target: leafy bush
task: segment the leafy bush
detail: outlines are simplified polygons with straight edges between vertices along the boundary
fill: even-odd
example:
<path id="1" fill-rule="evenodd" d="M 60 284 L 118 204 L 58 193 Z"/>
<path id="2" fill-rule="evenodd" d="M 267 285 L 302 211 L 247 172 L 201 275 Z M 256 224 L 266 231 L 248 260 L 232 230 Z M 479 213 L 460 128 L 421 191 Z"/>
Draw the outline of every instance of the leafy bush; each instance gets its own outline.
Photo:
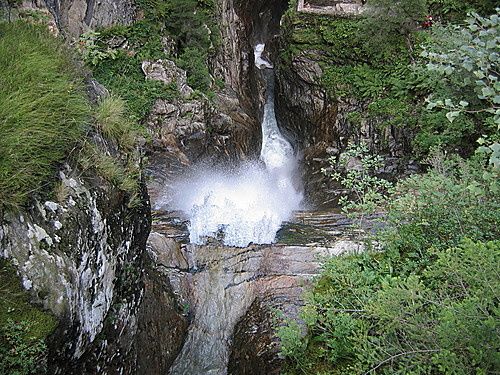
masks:
<path id="1" fill-rule="evenodd" d="M 6 325 L 0 328 L 0 373 L 5 374 L 28 375 L 33 374 L 42 374 L 46 372 L 46 368 L 45 364 L 46 346 L 42 339 L 32 339 L 26 340 L 26 335 L 30 333 L 31 325 L 25 322 L 16 323 L 10 319 Z"/>
<path id="2" fill-rule="evenodd" d="M 81 77 L 78 73 L 69 51 L 65 49 L 61 40 L 55 38 L 43 27 L 17 22 L 15 23 L 0 23 L 0 99 L 0 198 L 0 205 L 16 206 L 24 204 L 29 193 L 46 190 L 57 165 L 66 157 L 83 133 L 85 123 L 89 117 L 89 107 Z"/>
<path id="3" fill-rule="evenodd" d="M 493 373 L 500 363 L 498 338 L 499 318 L 495 305 L 500 284 L 498 277 L 500 254 L 500 241 L 482 243 L 464 240 L 460 245 L 443 252 L 436 252 L 436 260 L 424 273 L 400 276 L 383 267 L 378 261 L 380 254 L 334 258 L 328 261 L 314 291 L 308 298 L 303 317 L 309 329 L 308 335 L 301 338 L 301 331 L 295 323 L 281 328 L 283 353 L 294 360 L 289 363 L 287 374 L 378 374 L 411 374 L 448 373 L 460 374 L 483 373 Z"/>
<path id="4" fill-rule="evenodd" d="M 500 7 L 495 14 L 485 18 L 473 13 L 467 20 L 468 25 L 464 27 L 459 26 L 435 27 L 432 33 L 432 38 L 421 55 L 428 60 L 427 68 L 438 73 L 448 89 L 446 93 L 451 97 L 431 97 L 428 109 L 439 107 L 447 110 L 446 116 L 451 123 L 462 113 L 484 113 L 482 120 L 484 124 L 483 129 L 477 129 L 480 135 L 482 130 L 490 132 L 500 129 L 500 83 L 497 68 L 499 56 L 498 49 L 498 43 L 500 36 Z M 492 129 L 488 129 L 488 124 L 491 128 L 493 124 L 497 125 Z M 459 91 L 454 95 L 454 91 Z"/>
<path id="5" fill-rule="evenodd" d="M 500 188 L 499 171 L 493 167 L 484 167 L 485 161 L 483 156 L 479 156 L 467 162 L 461 159 L 449 160 L 436 153 L 429 161 L 435 167 L 424 176 L 416 175 L 401 182 L 390 205 L 387 219 L 390 225 L 388 230 L 381 235 L 388 251 L 393 253 L 394 257 L 401 257 L 401 263 L 394 263 L 393 266 L 405 273 L 424 267 L 429 260 L 425 253 L 430 248 L 444 249 L 455 246 L 465 237 L 478 241 L 496 240 L 500 235 L 498 221 L 500 217 L 500 205 L 499 196 Z"/>
<path id="6" fill-rule="evenodd" d="M 467 162 L 460 159 L 448 160 L 437 155 L 432 160 L 433 170 L 426 175 L 413 177 L 399 184 L 389 208 L 387 227 L 376 236 L 383 251 L 333 258 L 327 261 L 321 274 L 307 300 L 301 316 L 308 329 L 306 336 L 296 322 L 281 328 L 277 331 L 282 339 L 282 353 L 288 357 L 287 374 L 428 374 L 432 373 L 481 374 L 494 373 L 500 364 L 498 336 L 500 329 L 498 307 L 500 245 L 498 223 L 500 217 L 499 184 L 499 171 L 493 166 L 487 166 L 483 157 L 479 156 Z"/>
<path id="7" fill-rule="evenodd" d="M 99 42 L 100 33 L 95 31 L 90 31 L 81 35 L 80 40 L 78 45 L 78 49 L 82 56 L 83 61 L 87 63 L 87 64 L 96 65 L 101 61 L 108 59 L 112 59 L 116 58 L 118 51 L 107 46 L 104 50 L 100 45 Z"/>
<path id="8" fill-rule="evenodd" d="M 365 214 L 373 213 L 387 199 L 387 195 L 392 188 L 392 184 L 388 181 L 380 178 L 375 175 L 376 171 L 383 166 L 383 157 L 372 155 L 368 147 L 364 142 L 358 145 L 350 144 L 343 154 L 342 153 L 338 162 L 333 156 L 329 160 L 330 166 L 336 171 L 332 173 L 323 170 L 324 173 L 329 174 L 332 179 L 339 182 L 346 189 L 348 194 L 343 196 L 339 200 L 339 204 L 342 208 L 343 212 L 354 217 L 359 215 L 362 219 Z"/>

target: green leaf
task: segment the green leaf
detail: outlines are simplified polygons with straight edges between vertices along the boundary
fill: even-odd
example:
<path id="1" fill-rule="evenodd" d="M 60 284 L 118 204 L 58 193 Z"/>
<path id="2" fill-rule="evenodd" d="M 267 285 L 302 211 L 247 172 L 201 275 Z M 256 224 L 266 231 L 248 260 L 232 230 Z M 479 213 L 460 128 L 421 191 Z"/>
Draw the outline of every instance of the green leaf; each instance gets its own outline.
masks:
<path id="1" fill-rule="evenodd" d="M 451 124 L 455 119 L 455 118 L 459 116 L 460 112 L 461 111 L 450 111 L 452 112 L 448 112 L 446 115 L 447 118 L 450 122 Z"/>
<path id="2" fill-rule="evenodd" d="M 429 110 L 430 110 L 434 109 L 437 105 L 437 103 L 435 102 L 429 102 L 426 108 Z"/>
<path id="3" fill-rule="evenodd" d="M 481 91 L 483 96 L 486 97 L 494 96 L 495 95 L 495 91 L 490 87 L 483 87 Z"/>

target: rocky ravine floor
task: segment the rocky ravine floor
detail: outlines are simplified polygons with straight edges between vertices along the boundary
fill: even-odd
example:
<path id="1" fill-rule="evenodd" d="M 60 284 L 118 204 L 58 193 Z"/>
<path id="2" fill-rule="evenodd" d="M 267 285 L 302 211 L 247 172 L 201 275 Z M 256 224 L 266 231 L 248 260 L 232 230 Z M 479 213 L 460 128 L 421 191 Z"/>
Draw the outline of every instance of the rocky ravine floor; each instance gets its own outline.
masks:
<path id="1" fill-rule="evenodd" d="M 234 248 L 221 246 L 216 240 L 204 246 L 197 246 L 186 243 L 188 235 L 185 221 L 177 213 L 157 212 L 154 216 L 153 228 L 148 241 L 148 249 L 156 270 L 166 278 L 189 323 L 182 348 L 170 370 L 170 374 L 270 374 L 279 372 L 280 361 L 277 355 L 277 344 L 271 328 L 270 312 L 275 309 L 283 311 L 286 316 L 296 316 L 301 303 L 301 295 L 314 276 L 319 273 L 322 259 L 348 252 L 363 251 L 363 243 L 352 239 L 356 234 L 346 230 L 347 221 L 341 215 L 324 212 L 320 213 L 298 213 L 292 222 L 285 224 L 278 237 L 278 243 L 271 245 L 252 245 L 246 248 Z"/>

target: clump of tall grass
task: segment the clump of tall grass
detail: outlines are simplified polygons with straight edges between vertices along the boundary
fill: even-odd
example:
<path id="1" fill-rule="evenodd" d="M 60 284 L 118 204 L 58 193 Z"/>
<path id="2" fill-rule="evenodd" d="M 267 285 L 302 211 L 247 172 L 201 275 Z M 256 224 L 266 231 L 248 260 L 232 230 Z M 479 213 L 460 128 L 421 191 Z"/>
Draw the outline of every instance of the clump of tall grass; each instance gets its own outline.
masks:
<path id="1" fill-rule="evenodd" d="M 85 91 L 82 77 L 78 73 L 70 53 L 61 40 L 53 37 L 45 27 L 19 22 L 0 24 L 0 206 L 18 206 L 24 204 L 29 194 L 35 192 L 47 189 L 58 164 L 63 161 L 84 134 L 84 127 L 90 116 L 90 106 Z"/>
<path id="2" fill-rule="evenodd" d="M 95 124 L 97 129 L 105 138 L 113 140 L 124 150 L 130 150 L 135 146 L 136 140 L 136 126 L 134 122 L 130 120 L 126 113 L 126 104 L 124 100 L 117 96 L 111 95 L 102 99 L 97 108 L 95 114 Z"/>
<path id="3" fill-rule="evenodd" d="M 123 164 L 117 158 L 107 153 L 91 141 L 84 144 L 79 157 L 80 166 L 85 170 L 91 169 L 95 169 L 100 177 L 107 181 L 122 191 L 126 192 L 132 196 L 139 191 L 139 170 L 133 163 L 134 160 L 133 155 L 127 164 Z"/>

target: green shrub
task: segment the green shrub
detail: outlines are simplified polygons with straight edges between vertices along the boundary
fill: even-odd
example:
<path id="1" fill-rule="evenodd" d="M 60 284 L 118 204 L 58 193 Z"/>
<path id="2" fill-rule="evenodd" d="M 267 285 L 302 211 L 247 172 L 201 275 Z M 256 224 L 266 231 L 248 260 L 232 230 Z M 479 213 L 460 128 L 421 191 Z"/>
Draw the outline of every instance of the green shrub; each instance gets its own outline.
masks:
<path id="1" fill-rule="evenodd" d="M 388 208 L 388 218 L 389 228 L 380 235 L 386 246 L 386 250 L 393 253 L 393 262 L 391 266 L 405 273 L 425 267 L 432 259 L 427 256 L 427 249 L 432 248 L 442 249 L 457 246 L 464 237 L 477 241 L 486 241 L 500 238 L 498 222 L 500 218 L 500 202 L 499 198 L 500 184 L 498 169 L 484 166 L 485 162 L 483 155 L 466 162 L 459 158 L 451 160 L 436 152 L 429 160 L 433 167 L 425 176 L 415 175 L 401 182 L 398 186 L 398 190 Z M 396 262 L 396 258 L 401 260 Z"/>
<path id="2" fill-rule="evenodd" d="M 435 373 L 464 374 L 491 374 L 500 364 L 498 294 L 500 290 L 500 247 L 498 223 L 500 219 L 499 169 L 486 163 L 483 155 L 467 161 L 457 158 L 450 161 L 435 153 L 431 161 L 433 168 L 428 174 L 413 177 L 399 184 L 391 203 L 385 228 L 376 236 L 382 251 L 337 257 L 328 260 L 309 295 L 301 316 L 308 329 L 306 336 L 294 322 L 279 329 L 278 333 L 282 340 L 282 353 L 288 357 L 286 374 L 431 374 Z"/>
<path id="3" fill-rule="evenodd" d="M 28 195 L 33 192 L 46 191 L 58 163 L 65 159 L 83 133 L 84 125 L 89 117 L 89 107 L 81 77 L 77 72 L 70 53 L 63 45 L 62 41 L 51 36 L 44 27 L 30 25 L 20 22 L 0 24 L 0 205 L 16 206 L 24 204 Z"/>
<path id="4" fill-rule="evenodd" d="M 45 349 L 45 338 L 52 333 L 57 323 L 54 317 L 30 304 L 28 293 L 24 290 L 14 268 L 6 260 L 0 259 L 0 374 L 42 374 L 44 369 Z"/>

